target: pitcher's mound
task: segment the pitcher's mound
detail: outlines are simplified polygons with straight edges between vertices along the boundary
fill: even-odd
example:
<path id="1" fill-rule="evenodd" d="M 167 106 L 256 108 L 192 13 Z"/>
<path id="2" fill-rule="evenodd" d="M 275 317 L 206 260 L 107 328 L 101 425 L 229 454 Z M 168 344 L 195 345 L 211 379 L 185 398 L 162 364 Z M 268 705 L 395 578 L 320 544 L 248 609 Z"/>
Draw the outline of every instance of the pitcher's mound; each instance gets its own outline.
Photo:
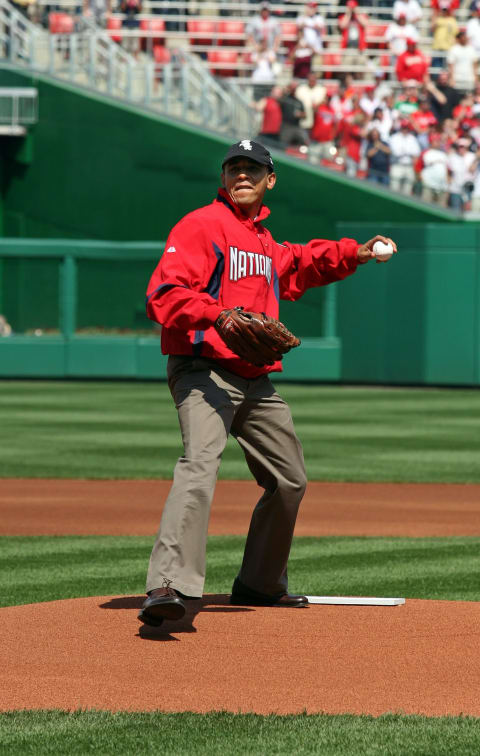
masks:
<path id="1" fill-rule="evenodd" d="M 186 619 L 151 630 L 135 619 L 144 597 L 95 597 L 11 607 L 0 610 L 0 673 L 4 681 L 0 710 L 47 708 L 75 709 L 193 711 L 227 710 L 233 712 L 282 713 L 314 712 L 372 714 L 400 712 L 430 715 L 480 715 L 478 684 L 480 677 L 480 603 L 412 600 L 398 607 L 312 606 L 307 609 L 250 608 L 229 606 L 227 596 L 215 595 L 188 604 Z"/>

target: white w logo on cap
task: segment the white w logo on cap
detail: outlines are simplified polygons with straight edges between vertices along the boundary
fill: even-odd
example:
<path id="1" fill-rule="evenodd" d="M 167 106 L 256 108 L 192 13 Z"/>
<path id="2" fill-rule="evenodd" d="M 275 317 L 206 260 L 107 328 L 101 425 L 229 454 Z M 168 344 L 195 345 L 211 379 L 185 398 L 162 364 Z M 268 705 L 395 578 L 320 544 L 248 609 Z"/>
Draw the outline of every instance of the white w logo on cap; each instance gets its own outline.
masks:
<path id="1" fill-rule="evenodd" d="M 246 150 L 252 150 L 251 140 L 241 140 L 243 141 L 239 142 L 239 147 L 241 147 Z"/>

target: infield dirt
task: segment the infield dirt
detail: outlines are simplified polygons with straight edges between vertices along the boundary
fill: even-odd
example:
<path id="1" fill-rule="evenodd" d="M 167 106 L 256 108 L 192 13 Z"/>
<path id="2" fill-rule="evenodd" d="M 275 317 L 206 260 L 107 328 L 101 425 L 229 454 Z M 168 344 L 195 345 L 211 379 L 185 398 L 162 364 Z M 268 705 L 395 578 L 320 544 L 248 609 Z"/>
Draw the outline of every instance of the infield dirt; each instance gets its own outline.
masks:
<path id="1" fill-rule="evenodd" d="M 324 483 L 311 481 L 308 486 L 300 511 L 295 532 L 297 536 L 400 536 L 411 537 L 480 535 L 480 485 L 464 484 Z M 169 480 L 121 480 L 113 481 L 34 479 L 2 479 L 0 483 L 0 535 L 153 535 L 158 528 L 163 504 L 171 485 Z M 262 491 L 253 481 L 218 481 L 212 506 L 209 532 L 213 535 L 246 535 L 252 510 Z"/>
<path id="2" fill-rule="evenodd" d="M 378 714 L 397 711 L 428 715 L 480 715 L 480 602 L 411 600 L 398 607 L 314 606 L 304 609 L 231 607 L 225 594 L 187 603 L 187 615 L 182 621 L 151 630 L 136 620 L 144 596 L 105 596 L 8 607 L 0 610 L 0 668 L 4 691 L 0 698 L 0 710 L 44 708 L 128 710 L 268 712 L 287 713 L 310 712 Z M 437 536 L 480 535 L 480 486 L 462 485 L 310 483 L 299 517 L 296 535 Z M 26 480 L 1 480 L 0 517 L 2 535 L 100 534 L 111 535 L 152 535 L 156 530 L 170 481 L 114 481 Z M 252 482 L 220 481 L 217 486 L 210 526 L 211 534 L 245 534 L 259 490 Z"/>

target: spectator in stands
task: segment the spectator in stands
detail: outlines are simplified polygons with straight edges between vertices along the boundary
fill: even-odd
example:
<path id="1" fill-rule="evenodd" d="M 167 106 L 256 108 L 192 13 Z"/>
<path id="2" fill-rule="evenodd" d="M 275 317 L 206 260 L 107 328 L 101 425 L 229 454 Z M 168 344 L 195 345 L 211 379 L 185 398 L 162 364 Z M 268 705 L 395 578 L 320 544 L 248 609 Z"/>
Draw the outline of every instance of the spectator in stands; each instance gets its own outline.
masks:
<path id="1" fill-rule="evenodd" d="M 400 123 L 400 130 L 396 132 L 391 136 L 389 144 L 391 151 L 390 185 L 393 190 L 401 192 L 405 194 L 411 194 L 415 179 L 414 163 L 420 154 L 420 148 L 416 137 L 412 134 L 409 121 L 404 118 Z"/>
<path id="2" fill-rule="evenodd" d="M 361 66 L 365 65 L 363 53 L 366 47 L 365 30 L 368 20 L 367 16 L 357 11 L 358 5 L 357 0 L 347 0 L 345 14 L 341 15 L 338 20 L 338 25 L 342 35 L 341 47 L 348 52 L 343 54 L 342 62 L 347 66 Z"/>
<path id="3" fill-rule="evenodd" d="M 426 82 L 426 89 L 430 98 L 430 102 L 431 108 L 441 125 L 446 119 L 451 117 L 454 108 L 459 101 L 459 95 L 450 82 L 450 75 L 448 71 L 441 71 L 438 75 L 437 80 L 435 83 L 429 79 Z"/>
<path id="4" fill-rule="evenodd" d="M 272 85 L 275 81 L 276 77 L 275 65 L 277 60 L 275 51 L 267 46 L 266 39 L 259 43 L 258 48 L 251 53 L 251 61 L 254 66 L 251 77 L 251 79 L 254 85 L 255 99 L 259 99 L 265 96 L 266 93 L 270 91 Z"/>
<path id="5" fill-rule="evenodd" d="M 480 57 L 480 0 L 476 0 L 476 1 L 471 10 L 471 15 L 466 26 L 466 33 L 468 42 L 475 50 Z"/>
<path id="6" fill-rule="evenodd" d="M 142 5 L 141 0 L 121 0 L 120 10 L 125 16 L 122 25 L 128 32 L 133 32 L 138 29 L 139 25 L 137 15 L 142 12 Z M 122 45 L 126 51 L 132 54 L 136 57 L 139 51 L 139 36 L 134 34 L 130 34 L 123 36 Z"/>
<path id="7" fill-rule="evenodd" d="M 12 329 L 5 316 L 0 314 L 0 338 L 5 337 L 11 336 L 12 332 Z"/>
<path id="8" fill-rule="evenodd" d="M 366 155 L 368 163 L 367 179 L 383 185 L 388 185 L 390 181 L 390 158 L 391 150 L 387 142 L 381 138 L 380 132 L 377 128 L 373 128 L 368 133 L 366 149 Z"/>
<path id="9" fill-rule="evenodd" d="M 314 114 L 314 122 L 310 137 L 310 145 L 309 152 L 310 158 L 313 163 L 317 163 L 322 160 L 326 161 L 331 160 L 335 151 L 334 144 L 337 128 L 337 121 L 335 113 L 331 105 L 331 96 L 327 96 L 315 109 Z"/>
<path id="10" fill-rule="evenodd" d="M 303 34 L 299 34 L 298 38 L 288 54 L 288 61 L 293 64 L 292 76 L 296 79 L 307 79 L 311 72 L 311 68 L 314 51 L 307 41 Z"/>
<path id="11" fill-rule="evenodd" d="M 443 136 L 441 132 L 434 130 L 430 136 L 430 143 L 426 149 L 420 155 L 416 165 L 417 170 L 421 183 L 421 196 L 425 201 L 434 202 L 446 207 L 448 192 L 448 164 L 447 154 L 443 142 Z"/>
<path id="12" fill-rule="evenodd" d="M 314 123 L 314 113 L 317 107 L 325 100 L 327 91 L 325 87 L 319 83 L 317 75 L 312 71 L 308 77 L 307 81 L 299 84 L 295 91 L 295 95 L 302 103 L 305 116 L 300 123 L 301 127 L 310 133 Z"/>
<path id="13" fill-rule="evenodd" d="M 456 36 L 456 44 L 449 50 L 447 58 L 448 66 L 452 85 L 459 94 L 463 94 L 474 89 L 477 83 L 477 77 L 478 55 L 473 47 L 468 42 L 465 29 L 460 29 Z"/>
<path id="14" fill-rule="evenodd" d="M 257 111 L 263 114 L 262 126 L 259 133 L 260 141 L 279 141 L 282 123 L 282 110 L 279 101 L 282 97 L 283 91 L 282 87 L 276 85 L 271 90 L 269 95 L 253 102 L 252 105 Z"/>
<path id="15" fill-rule="evenodd" d="M 387 28 L 385 35 L 385 39 L 388 43 L 392 58 L 391 65 L 395 65 L 397 57 L 407 50 L 406 42 L 407 38 L 418 40 L 418 31 L 414 25 L 407 23 L 406 15 L 403 13 L 396 19 L 391 21 Z"/>
<path id="16" fill-rule="evenodd" d="M 354 107 L 350 112 L 345 115 L 339 126 L 339 133 L 342 150 L 345 156 L 345 172 L 348 177 L 356 177 L 360 166 L 362 141 L 367 135 L 367 117 L 360 109 L 354 97 L 352 98 Z"/>
<path id="17" fill-rule="evenodd" d="M 384 106 L 385 107 L 379 107 L 375 109 L 372 120 L 368 124 L 368 134 L 373 129 L 377 129 L 381 140 L 388 143 L 393 123 L 389 108 Z"/>
<path id="18" fill-rule="evenodd" d="M 480 213 L 480 152 L 477 151 L 474 163 L 472 165 L 471 169 L 472 175 L 473 189 L 471 197 L 471 210 L 476 213 Z"/>
<path id="19" fill-rule="evenodd" d="M 407 118 L 414 112 L 419 109 L 418 88 L 417 81 L 411 80 L 406 82 L 405 81 L 403 93 L 398 96 L 393 105 L 393 114 L 394 120 L 401 120 Z"/>
<path id="20" fill-rule="evenodd" d="M 439 4 L 439 12 L 433 16 L 431 28 L 433 37 L 432 48 L 432 67 L 444 69 L 446 60 L 446 54 L 455 43 L 458 30 L 458 25 L 456 19 L 452 13 L 450 0 L 438 0 Z"/>
<path id="21" fill-rule="evenodd" d="M 463 211 L 466 203 L 469 199 L 473 187 L 475 154 L 467 149 L 469 145 L 467 140 L 460 138 L 452 146 L 448 154 L 447 163 L 450 176 L 449 187 L 450 193 L 448 203 L 452 209 Z"/>
<path id="22" fill-rule="evenodd" d="M 407 48 L 405 52 L 398 56 L 395 67 L 396 76 L 399 82 L 413 80 L 419 83 L 423 83 L 428 71 L 429 59 L 418 49 L 416 40 L 412 38 L 407 38 L 406 42 Z"/>
<path id="23" fill-rule="evenodd" d="M 421 149 L 426 150 L 430 144 L 430 136 L 434 129 L 438 123 L 437 119 L 430 108 L 430 102 L 427 96 L 423 95 L 419 97 L 419 108 L 410 115 L 410 123 L 416 136 Z"/>
<path id="24" fill-rule="evenodd" d="M 452 115 L 457 129 L 462 129 L 468 133 L 470 129 L 477 124 L 477 115 L 474 113 L 473 108 L 475 100 L 473 93 L 467 93 L 460 101 L 460 102 L 453 110 Z"/>
<path id="25" fill-rule="evenodd" d="M 306 116 L 302 103 L 295 95 L 297 83 L 292 81 L 283 93 L 279 101 L 282 113 L 281 142 L 288 145 L 299 142 L 304 145 L 308 143 L 308 137 L 300 124 L 301 120 Z"/>
<path id="26" fill-rule="evenodd" d="M 27 19 L 33 20 L 36 12 L 36 0 L 11 0 L 12 4 L 16 10 L 23 14 Z M 53 10 L 53 7 L 50 9 Z"/>
<path id="27" fill-rule="evenodd" d="M 89 17 L 93 17 L 93 19 L 98 26 L 105 26 L 105 17 L 111 13 L 111 0 L 83 0 L 82 12 L 83 16 Z"/>
<path id="28" fill-rule="evenodd" d="M 380 104 L 380 100 L 376 97 L 375 86 L 372 85 L 367 87 L 364 89 L 359 101 L 359 106 L 363 112 L 367 115 L 369 119 L 373 116 L 374 111 L 378 108 Z"/>
<path id="29" fill-rule="evenodd" d="M 434 16 L 440 13 L 440 0 L 430 0 L 430 6 L 432 10 L 432 15 Z M 450 8 L 453 15 L 458 8 L 460 4 L 460 0 L 450 0 Z"/>
<path id="30" fill-rule="evenodd" d="M 315 54 L 321 54 L 323 47 L 323 36 L 325 32 L 326 26 L 324 17 L 318 11 L 318 4 L 315 2 L 308 2 L 304 10 L 303 14 L 299 15 L 296 20 L 297 26 L 299 30 L 303 35 L 307 43 L 313 50 Z"/>
<path id="31" fill-rule="evenodd" d="M 418 1 L 419 0 L 395 0 L 393 8 L 393 15 L 394 19 L 398 19 L 401 15 L 405 15 L 408 23 L 416 26 L 422 17 L 422 9 Z"/>
<path id="32" fill-rule="evenodd" d="M 263 2 L 260 7 L 260 11 L 259 15 L 253 17 L 251 21 L 246 27 L 247 43 L 251 48 L 257 48 L 265 42 L 268 49 L 277 53 L 281 42 L 281 31 L 280 26 L 276 19 L 271 16 L 269 2 Z"/>

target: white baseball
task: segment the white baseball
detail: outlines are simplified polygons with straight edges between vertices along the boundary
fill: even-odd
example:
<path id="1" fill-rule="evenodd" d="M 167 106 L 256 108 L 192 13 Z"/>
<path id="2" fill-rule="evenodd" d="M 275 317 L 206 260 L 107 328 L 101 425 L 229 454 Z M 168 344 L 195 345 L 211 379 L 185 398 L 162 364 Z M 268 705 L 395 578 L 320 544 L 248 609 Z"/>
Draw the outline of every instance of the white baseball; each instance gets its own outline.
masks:
<path id="1" fill-rule="evenodd" d="M 386 261 L 392 256 L 393 252 L 393 247 L 391 243 L 386 244 L 381 241 L 376 241 L 373 246 L 373 251 L 377 259 L 382 261 Z"/>

